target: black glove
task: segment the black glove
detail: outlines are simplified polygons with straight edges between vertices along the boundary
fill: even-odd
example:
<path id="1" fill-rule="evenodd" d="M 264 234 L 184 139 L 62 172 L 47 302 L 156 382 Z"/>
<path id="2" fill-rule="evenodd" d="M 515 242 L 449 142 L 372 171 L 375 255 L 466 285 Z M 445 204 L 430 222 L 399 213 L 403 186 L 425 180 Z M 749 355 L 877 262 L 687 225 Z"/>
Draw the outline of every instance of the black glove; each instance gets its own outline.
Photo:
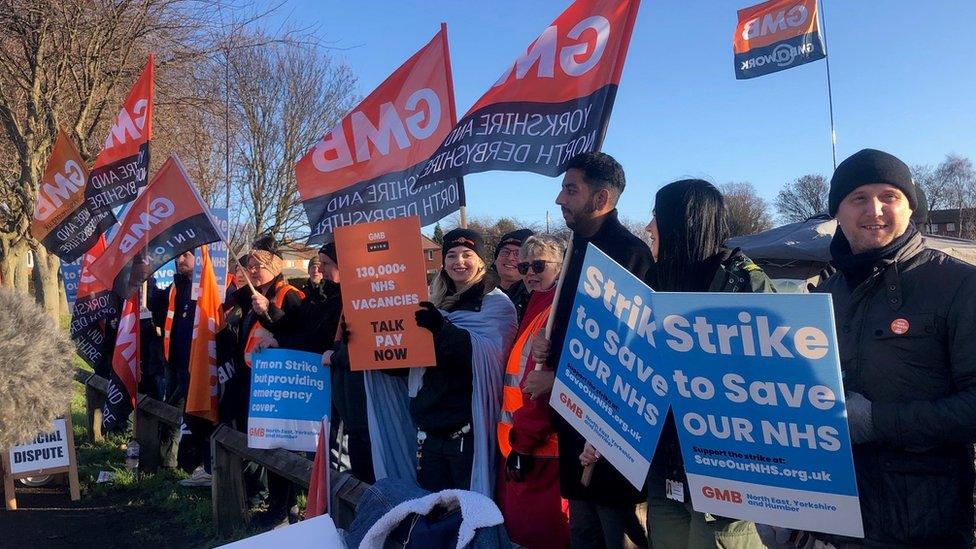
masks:
<path id="1" fill-rule="evenodd" d="M 415 312 L 415 319 L 418 326 L 428 329 L 432 334 L 437 335 L 443 326 L 444 322 L 444 317 L 431 302 L 425 301 L 418 304 L 422 307 Z"/>
<path id="2" fill-rule="evenodd" d="M 519 453 L 513 450 L 506 460 L 506 476 L 510 481 L 517 482 L 523 482 L 526 474 L 528 474 L 532 468 L 535 459 L 530 455 Z"/>

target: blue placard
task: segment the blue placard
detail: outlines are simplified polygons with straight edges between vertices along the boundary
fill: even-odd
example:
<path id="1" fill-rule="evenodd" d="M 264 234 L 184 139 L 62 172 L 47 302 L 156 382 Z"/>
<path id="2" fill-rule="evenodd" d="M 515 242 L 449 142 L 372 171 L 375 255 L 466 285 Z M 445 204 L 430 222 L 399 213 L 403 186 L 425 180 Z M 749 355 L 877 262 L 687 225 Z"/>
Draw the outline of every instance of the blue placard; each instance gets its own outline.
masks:
<path id="1" fill-rule="evenodd" d="M 248 445 L 253 448 L 283 448 L 300 451 L 315 451 L 317 437 L 321 424 L 321 419 L 329 414 L 331 402 L 331 390 L 329 369 L 321 365 L 321 354 L 273 348 L 252 354 L 252 359 L 248 427 Z"/>
<path id="2" fill-rule="evenodd" d="M 651 289 L 590 243 L 587 249 L 551 396 L 551 406 L 592 444 L 618 470 L 639 490 L 643 485 L 667 414 L 670 370 L 662 371 L 653 346 L 653 316 L 650 306 Z"/>
<path id="3" fill-rule="evenodd" d="M 825 294 L 767 294 L 655 293 L 651 301 L 657 326 L 657 349 L 663 363 L 671 365 L 670 394 L 693 506 L 698 511 L 799 529 L 859 536 L 863 535 L 842 386 L 831 299 Z"/>
<path id="4" fill-rule="evenodd" d="M 208 244 L 208 251 L 213 266 L 219 296 L 223 299 L 226 289 L 228 262 L 228 248 L 222 241 L 218 241 Z M 192 299 L 198 299 L 202 274 L 202 263 L 201 248 L 196 248 L 194 251 L 195 263 L 193 274 L 192 293 Z M 212 208 L 211 212 L 222 234 L 227 235 L 229 227 L 227 209 L 221 208 Z"/>
<path id="5" fill-rule="evenodd" d="M 158 289 L 166 289 L 173 283 L 176 271 L 175 259 L 164 264 L 158 269 L 157 269 L 153 275 L 153 279 Z"/>
<path id="6" fill-rule="evenodd" d="M 68 310 L 72 310 L 77 293 L 80 277 L 81 264 L 84 255 L 72 262 L 61 262 L 60 268 L 65 290 L 66 298 L 68 306 Z"/>

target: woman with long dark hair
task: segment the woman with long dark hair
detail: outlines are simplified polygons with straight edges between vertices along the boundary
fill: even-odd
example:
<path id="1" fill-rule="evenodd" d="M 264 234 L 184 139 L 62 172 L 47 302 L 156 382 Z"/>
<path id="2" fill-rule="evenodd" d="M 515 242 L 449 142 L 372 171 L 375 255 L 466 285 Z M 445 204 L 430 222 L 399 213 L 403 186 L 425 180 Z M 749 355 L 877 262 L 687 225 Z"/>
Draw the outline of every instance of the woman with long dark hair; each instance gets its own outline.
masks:
<path id="1" fill-rule="evenodd" d="M 708 182 L 696 179 L 672 182 L 657 192 L 652 219 L 646 229 L 652 238 L 651 249 L 655 264 L 646 282 L 655 290 L 678 292 L 773 292 L 772 283 L 762 270 L 738 249 L 731 250 L 722 246 L 728 235 L 725 204 L 721 192 Z M 673 414 L 669 412 L 652 464 L 648 482 L 648 524 L 654 549 L 724 547 L 763 547 L 754 523 L 695 512 L 691 506 Z M 672 488 L 671 498 L 666 496 L 666 486 L 670 481 Z M 673 494 L 675 488 L 685 492 L 680 497 Z"/>

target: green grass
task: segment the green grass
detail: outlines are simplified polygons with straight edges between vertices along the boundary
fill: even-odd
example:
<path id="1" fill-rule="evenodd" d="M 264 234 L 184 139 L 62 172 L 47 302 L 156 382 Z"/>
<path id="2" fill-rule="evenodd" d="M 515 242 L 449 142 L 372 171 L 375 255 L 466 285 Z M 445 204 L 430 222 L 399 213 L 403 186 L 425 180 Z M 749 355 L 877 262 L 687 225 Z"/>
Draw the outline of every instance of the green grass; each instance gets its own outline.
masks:
<path id="1" fill-rule="evenodd" d="M 83 391 L 79 385 L 72 401 L 72 416 L 83 499 L 93 506 L 123 507 L 138 510 L 146 519 L 125 526 L 147 546 L 213 546 L 229 540 L 216 540 L 212 519 L 211 492 L 206 489 L 181 487 L 177 482 L 188 475 L 180 471 L 162 471 L 152 474 L 142 474 L 138 479 L 124 467 L 124 449 L 129 437 L 122 434 L 109 434 L 100 442 L 91 441 L 86 430 L 86 415 Z M 100 471 L 113 473 L 112 481 L 104 483 L 96 483 Z M 251 532 L 240 532 L 240 538 Z"/>

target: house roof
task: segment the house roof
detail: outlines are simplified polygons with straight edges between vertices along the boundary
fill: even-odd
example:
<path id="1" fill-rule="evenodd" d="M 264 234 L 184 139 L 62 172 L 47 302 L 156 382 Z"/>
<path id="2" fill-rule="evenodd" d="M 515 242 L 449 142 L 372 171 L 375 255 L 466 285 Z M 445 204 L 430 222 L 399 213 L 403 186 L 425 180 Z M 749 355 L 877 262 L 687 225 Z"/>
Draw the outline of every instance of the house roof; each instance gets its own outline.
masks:
<path id="1" fill-rule="evenodd" d="M 438 250 L 442 247 L 425 235 L 421 234 L 422 242 L 422 246 L 423 250 Z"/>

